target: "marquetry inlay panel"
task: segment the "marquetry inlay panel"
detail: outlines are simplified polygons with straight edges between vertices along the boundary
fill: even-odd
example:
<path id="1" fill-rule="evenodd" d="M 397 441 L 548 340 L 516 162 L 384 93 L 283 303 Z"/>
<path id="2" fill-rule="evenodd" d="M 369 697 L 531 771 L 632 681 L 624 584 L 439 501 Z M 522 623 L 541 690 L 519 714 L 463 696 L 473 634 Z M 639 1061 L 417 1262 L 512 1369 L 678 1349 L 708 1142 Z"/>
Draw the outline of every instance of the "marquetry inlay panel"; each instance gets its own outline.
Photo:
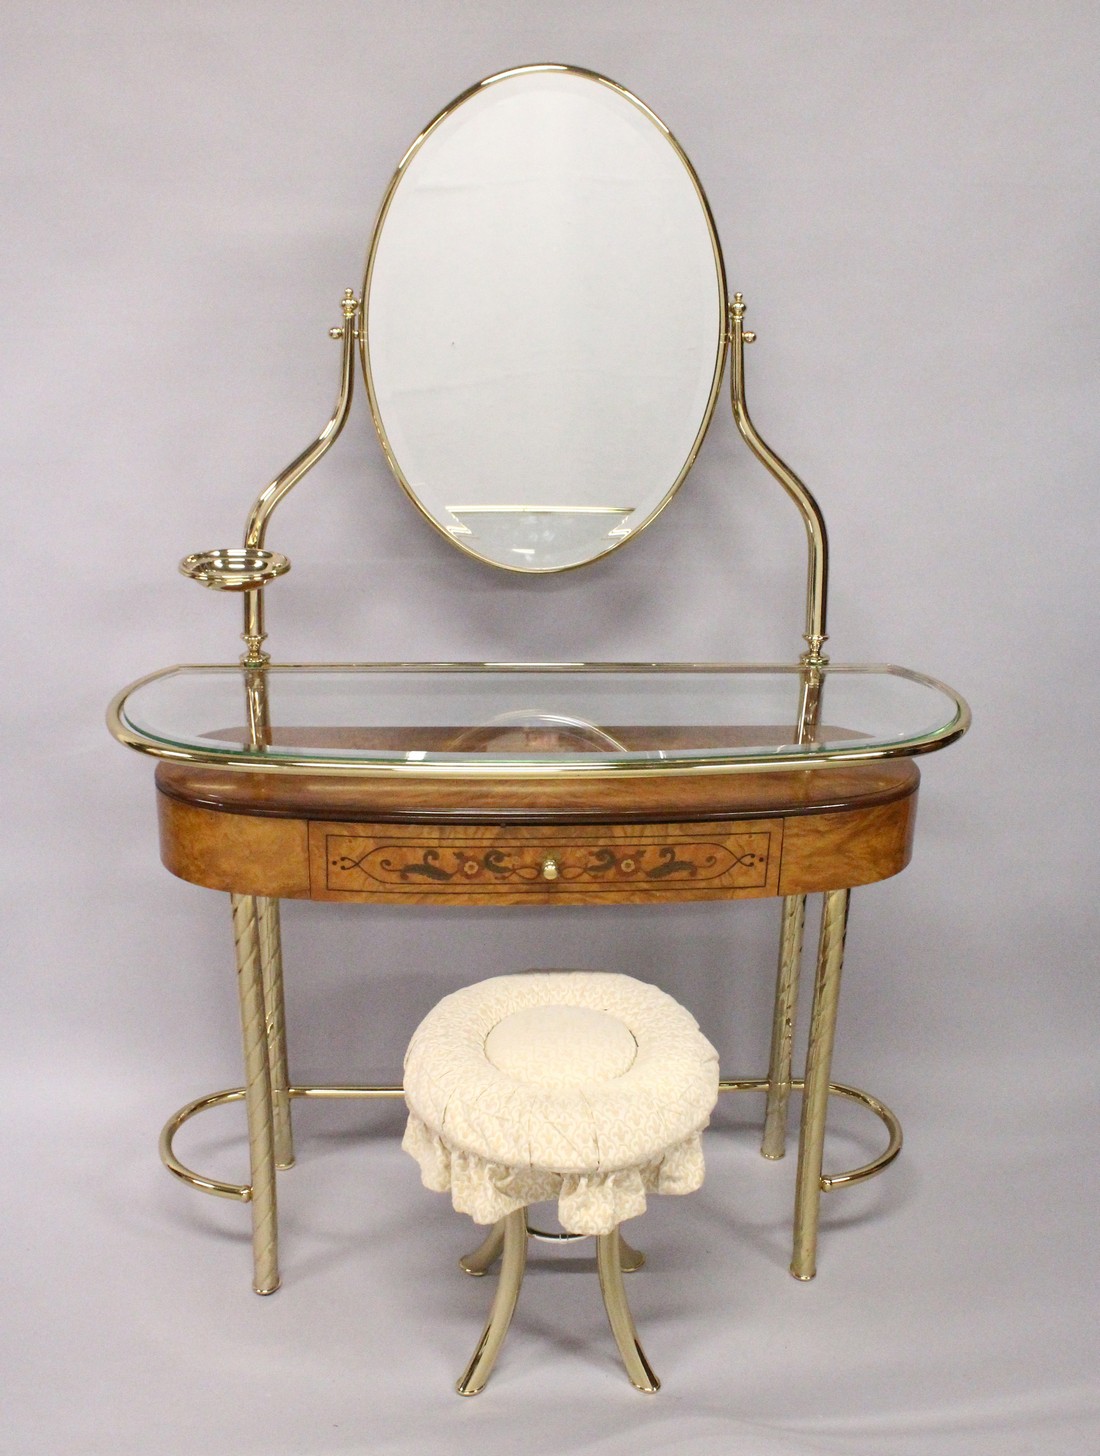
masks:
<path id="1" fill-rule="evenodd" d="M 729 825 L 681 825 L 499 828 L 468 826 L 450 828 L 313 823 L 310 827 L 310 877 L 313 897 L 328 899 L 414 899 L 512 902 L 523 899 L 576 903 L 604 898 L 691 898 L 753 896 L 777 894 L 782 820 Z"/>

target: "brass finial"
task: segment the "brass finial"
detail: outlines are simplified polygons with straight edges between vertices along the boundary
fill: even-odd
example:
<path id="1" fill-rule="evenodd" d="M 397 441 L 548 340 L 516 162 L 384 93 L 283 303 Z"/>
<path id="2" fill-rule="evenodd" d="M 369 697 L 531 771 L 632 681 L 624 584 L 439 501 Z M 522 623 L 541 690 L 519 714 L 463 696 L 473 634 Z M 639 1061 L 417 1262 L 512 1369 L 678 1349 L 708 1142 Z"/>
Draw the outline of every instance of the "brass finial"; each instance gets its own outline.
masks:
<path id="1" fill-rule="evenodd" d="M 830 658 L 821 651 L 827 638 L 827 634 L 812 633 L 814 634 L 805 634 L 804 639 L 808 645 L 808 650 L 800 656 L 800 662 L 804 667 L 813 668 L 827 666 Z"/>
<path id="2" fill-rule="evenodd" d="M 347 322 L 353 319 L 359 308 L 359 303 L 355 296 L 354 291 L 350 288 L 345 290 L 341 305 L 342 311 L 346 322 L 344 327 L 335 327 L 328 329 L 329 337 L 334 340 L 344 339 Z"/>
<path id="3" fill-rule="evenodd" d="M 247 669 L 260 669 L 270 664 L 270 655 L 264 651 L 262 645 L 266 637 L 266 633 L 253 633 L 247 632 L 242 634 L 242 639 L 246 646 L 246 651 L 240 658 L 241 665 Z"/>

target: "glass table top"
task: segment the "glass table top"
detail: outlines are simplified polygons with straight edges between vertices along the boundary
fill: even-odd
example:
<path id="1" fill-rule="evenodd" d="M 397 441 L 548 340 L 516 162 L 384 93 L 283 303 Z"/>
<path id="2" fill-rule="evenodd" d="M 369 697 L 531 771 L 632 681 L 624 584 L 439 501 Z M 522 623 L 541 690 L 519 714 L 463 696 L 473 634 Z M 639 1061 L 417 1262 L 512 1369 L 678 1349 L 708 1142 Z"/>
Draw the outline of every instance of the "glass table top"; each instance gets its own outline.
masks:
<path id="1" fill-rule="evenodd" d="M 126 745 L 164 759 L 273 771 L 514 777 L 621 772 L 649 773 L 752 770 L 909 756 L 942 747 L 964 734 L 971 719 L 966 703 L 950 688 L 922 674 L 889 665 L 830 665 L 820 670 L 819 726 L 811 743 L 796 742 L 805 671 L 797 665 L 699 664 L 409 664 L 272 665 L 256 672 L 237 665 L 177 666 L 152 674 L 123 690 L 108 710 L 111 730 Z"/>

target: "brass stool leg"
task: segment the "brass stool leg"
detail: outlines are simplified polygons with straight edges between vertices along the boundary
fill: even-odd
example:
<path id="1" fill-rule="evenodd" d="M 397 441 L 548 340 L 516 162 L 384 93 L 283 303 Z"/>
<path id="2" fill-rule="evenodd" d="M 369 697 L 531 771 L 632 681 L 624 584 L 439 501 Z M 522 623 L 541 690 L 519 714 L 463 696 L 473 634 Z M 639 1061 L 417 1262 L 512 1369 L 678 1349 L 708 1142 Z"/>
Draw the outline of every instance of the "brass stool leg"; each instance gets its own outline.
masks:
<path id="1" fill-rule="evenodd" d="M 645 1253 L 630 1246 L 622 1235 L 620 1225 L 619 1232 L 619 1261 L 622 1272 L 629 1273 L 638 1271 L 645 1265 L 646 1259 Z"/>
<path id="2" fill-rule="evenodd" d="M 803 943 L 806 895 L 792 895 L 784 898 L 768 1077 L 765 1119 L 761 1151 L 765 1158 L 778 1159 L 784 1157 L 789 1103 L 792 1084 L 792 1052 L 799 986 L 799 974 Z"/>
<path id="3" fill-rule="evenodd" d="M 245 1092 L 250 1154 L 250 1200 L 252 1218 L 254 1271 L 253 1287 L 258 1294 L 271 1294 L 279 1287 L 274 1142 L 271 1084 L 256 897 L 231 895 L 245 1066 Z"/>
<path id="4" fill-rule="evenodd" d="M 287 1169 L 295 1164 L 290 1109 L 289 1078 L 283 985 L 279 901 L 273 898 L 257 897 L 260 954 L 265 1006 L 265 1023 L 273 1108 L 275 1157 L 277 1169 Z"/>
<path id="5" fill-rule="evenodd" d="M 612 1332 L 631 1383 L 642 1392 L 655 1393 L 661 1384 L 650 1368 L 640 1344 L 626 1298 L 620 1260 L 620 1236 L 617 1228 L 610 1233 L 597 1236 L 597 1264 L 601 1289 Z"/>
<path id="6" fill-rule="evenodd" d="M 816 1253 L 824 1140 L 833 1050 L 850 892 L 845 889 L 826 892 L 823 908 L 804 1085 L 794 1219 L 794 1241 L 791 1273 L 800 1280 L 812 1279 L 816 1271 Z"/>
<path id="7" fill-rule="evenodd" d="M 460 1267 L 467 1273 L 475 1277 L 484 1276 L 501 1255 L 504 1245 L 504 1222 L 503 1218 L 492 1225 L 483 1242 L 471 1253 L 461 1257 L 459 1261 Z"/>
<path id="8" fill-rule="evenodd" d="M 486 1327 L 469 1366 L 456 1385 L 457 1392 L 465 1397 L 475 1395 L 483 1388 L 491 1373 L 513 1316 L 525 1271 L 527 1252 L 526 1209 L 521 1208 L 507 1215 L 501 1222 L 503 1230 L 503 1251 L 500 1277 Z"/>

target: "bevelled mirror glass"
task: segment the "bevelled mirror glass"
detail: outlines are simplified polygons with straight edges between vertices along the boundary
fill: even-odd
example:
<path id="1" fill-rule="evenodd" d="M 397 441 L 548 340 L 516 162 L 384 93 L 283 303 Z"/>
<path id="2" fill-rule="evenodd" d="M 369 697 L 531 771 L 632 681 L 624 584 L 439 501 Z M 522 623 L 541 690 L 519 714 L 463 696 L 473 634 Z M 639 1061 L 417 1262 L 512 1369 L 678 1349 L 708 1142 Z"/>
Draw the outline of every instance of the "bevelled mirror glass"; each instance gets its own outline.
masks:
<path id="1" fill-rule="evenodd" d="M 682 150 L 658 118 L 625 90 L 604 78 L 563 66 L 532 66 L 491 77 L 456 100 L 418 138 L 402 161 L 383 203 L 367 261 L 361 348 L 372 412 L 389 465 L 421 511 L 456 545 L 485 561 L 520 571 L 553 572 L 594 560 L 634 536 L 661 510 L 691 468 L 714 408 L 724 362 L 726 290 L 717 233 L 697 177 Z"/>

